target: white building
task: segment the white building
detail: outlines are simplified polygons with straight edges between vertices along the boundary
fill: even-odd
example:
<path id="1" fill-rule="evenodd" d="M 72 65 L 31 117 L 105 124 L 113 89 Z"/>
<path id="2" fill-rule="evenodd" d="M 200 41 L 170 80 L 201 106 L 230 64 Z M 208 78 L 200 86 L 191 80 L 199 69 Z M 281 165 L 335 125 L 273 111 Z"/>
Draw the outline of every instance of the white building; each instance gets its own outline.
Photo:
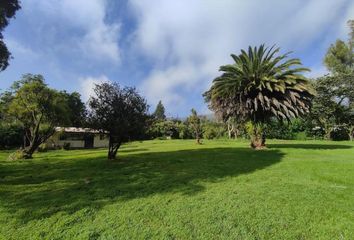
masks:
<path id="1" fill-rule="evenodd" d="M 104 134 L 100 131 L 88 128 L 63 127 L 56 127 L 55 132 L 46 142 L 47 146 L 55 148 L 58 147 L 63 147 L 65 144 L 71 148 L 95 148 L 108 147 L 109 143 L 109 140 L 106 134 Z"/>

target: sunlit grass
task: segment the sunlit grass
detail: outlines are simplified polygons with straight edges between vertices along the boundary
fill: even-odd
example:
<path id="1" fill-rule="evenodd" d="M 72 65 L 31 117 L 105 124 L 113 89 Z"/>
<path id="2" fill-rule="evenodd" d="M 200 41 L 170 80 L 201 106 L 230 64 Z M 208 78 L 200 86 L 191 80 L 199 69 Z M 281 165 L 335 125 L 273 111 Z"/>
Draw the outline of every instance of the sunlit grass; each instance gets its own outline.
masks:
<path id="1" fill-rule="evenodd" d="M 305 141 L 270 141 L 266 150 L 256 151 L 249 149 L 247 141 L 229 141 L 225 140 L 205 141 L 203 145 L 197 145 L 192 141 L 173 140 L 169 141 L 157 141 L 135 142 L 123 146 L 116 161 L 106 161 L 106 149 L 61 151 L 52 151 L 36 154 L 33 160 L 11 162 L 6 160 L 7 152 L 0 152 L 0 238 L 7 239 L 207 239 L 351 239 L 354 235 L 354 143 L 346 142 Z"/>

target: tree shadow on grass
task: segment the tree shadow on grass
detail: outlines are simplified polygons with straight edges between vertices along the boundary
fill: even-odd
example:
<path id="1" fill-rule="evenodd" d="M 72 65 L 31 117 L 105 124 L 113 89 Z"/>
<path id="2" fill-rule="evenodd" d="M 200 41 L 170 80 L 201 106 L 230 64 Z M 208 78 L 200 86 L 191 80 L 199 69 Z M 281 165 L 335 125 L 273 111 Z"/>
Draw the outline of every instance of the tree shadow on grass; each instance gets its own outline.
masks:
<path id="1" fill-rule="evenodd" d="M 271 149 L 282 148 L 287 148 L 306 149 L 319 149 L 326 150 L 345 149 L 349 149 L 353 147 L 349 145 L 327 144 L 299 144 L 293 143 L 295 144 L 267 144 L 267 147 Z"/>
<path id="2" fill-rule="evenodd" d="M 236 176 L 250 173 L 267 167 L 280 161 L 284 154 L 278 150 L 272 149 L 257 152 L 247 148 L 214 148 L 210 149 L 187 150 L 147 153 L 130 153 L 113 162 L 105 161 L 105 155 L 97 156 L 88 155 L 85 159 L 81 158 L 75 159 L 73 155 L 68 159 L 47 159 L 18 164 L 5 163 L 0 166 L 0 197 L 3 207 L 23 222 L 52 216 L 55 213 L 63 211 L 70 214 L 85 208 L 98 209 L 114 202 L 144 197 L 151 195 L 172 192 L 188 195 L 192 195 L 204 190 L 203 183 L 223 181 L 224 177 Z"/>

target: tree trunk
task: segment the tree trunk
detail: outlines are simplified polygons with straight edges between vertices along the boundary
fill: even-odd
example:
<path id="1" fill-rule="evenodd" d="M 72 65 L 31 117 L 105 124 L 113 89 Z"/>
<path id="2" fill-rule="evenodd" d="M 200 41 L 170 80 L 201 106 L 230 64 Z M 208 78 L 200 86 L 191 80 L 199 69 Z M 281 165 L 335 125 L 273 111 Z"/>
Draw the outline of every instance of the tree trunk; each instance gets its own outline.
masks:
<path id="1" fill-rule="evenodd" d="M 263 149 L 267 146 L 265 146 L 266 138 L 265 134 L 262 128 L 260 127 L 254 126 L 253 135 L 251 137 L 251 146 L 252 148 L 257 150 L 259 149 Z"/>
<path id="2" fill-rule="evenodd" d="M 232 133 L 231 124 L 229 123 L 227 124 L 228 130 L 228 138 L 231 139 L 232 137 Z"/>
<path id="3" fill-rule="evenodd" d="M 195 134 L 196 136 L 196 142 L 197 144 L 201 144 L 200 137 L 200 135 L 198 131 L 197 130 Z"/>
<path id="4" fill-rule="evenodd" d="M 263 130 L 262 135 L 262 147 L 265 148 L 266 147 L 265 142 L 266 144 L 266 135 Z"/>
<path id="5" fill-rule="evenodd" d="M 39 144 L 35 142 L 31 142 L 29 146 L 23 149 L 23 158 L 26 159 L 31 159 L 33 154 L 37 148 L 38 148 L 40 144 Z"/>
<path id="6" fill-rule="evenodd" d="M 116 156 L 119 148 L 121 144 L 121 142 L 115 143 L 113 141 L 113 137 L 110 136 L 109 143 L 108 158 L 108 160 L 112 160 L 116 159 Z"/>

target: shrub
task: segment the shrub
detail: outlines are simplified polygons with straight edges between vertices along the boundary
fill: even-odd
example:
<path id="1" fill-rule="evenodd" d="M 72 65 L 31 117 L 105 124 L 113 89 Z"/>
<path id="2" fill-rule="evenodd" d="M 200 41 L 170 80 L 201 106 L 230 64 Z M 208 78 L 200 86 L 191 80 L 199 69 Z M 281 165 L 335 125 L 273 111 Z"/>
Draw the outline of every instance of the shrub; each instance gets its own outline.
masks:
<path id="1" fill-rule="evenodd" d="M 203 126 L 203 138 L 210 139 L 216 139 L 221 138 L 226 134 L 226 130 L 224 125 L 223 124 L 215 123 L 209 123 L 204 125 Z"/>
<path id="2" fill-rule="evenodd" d="M 0 124 L 0 148 L 5 149 L 5 148 L 9 148 L 20 147 L 23 143 L 23 129 L 24 128 L 19 125 L 11 124 Z"/>
<path id="3" fill-rule="evenodd" d="M 16 150 L 16 151 L 10 154 L 7 159 L 10 161 L 16 161 L 14 160 L 24 159 L 25 157 L 25 155 L 23 151 L 21 150 Z"/>
<path id="4" fill-rule="evenodd" d="M 70 143 L 66 142 L 64 142 L 63 147 L 64 150 L 70 150 L 71 146 Z"/>
<path id="5" fill-rule="evenodd" d="M 349 130 L 346 126 L 335 126 L 330 130 L 329 135 L 330 139 L 336 141 L 348 140 L 350 139 Z"/>

